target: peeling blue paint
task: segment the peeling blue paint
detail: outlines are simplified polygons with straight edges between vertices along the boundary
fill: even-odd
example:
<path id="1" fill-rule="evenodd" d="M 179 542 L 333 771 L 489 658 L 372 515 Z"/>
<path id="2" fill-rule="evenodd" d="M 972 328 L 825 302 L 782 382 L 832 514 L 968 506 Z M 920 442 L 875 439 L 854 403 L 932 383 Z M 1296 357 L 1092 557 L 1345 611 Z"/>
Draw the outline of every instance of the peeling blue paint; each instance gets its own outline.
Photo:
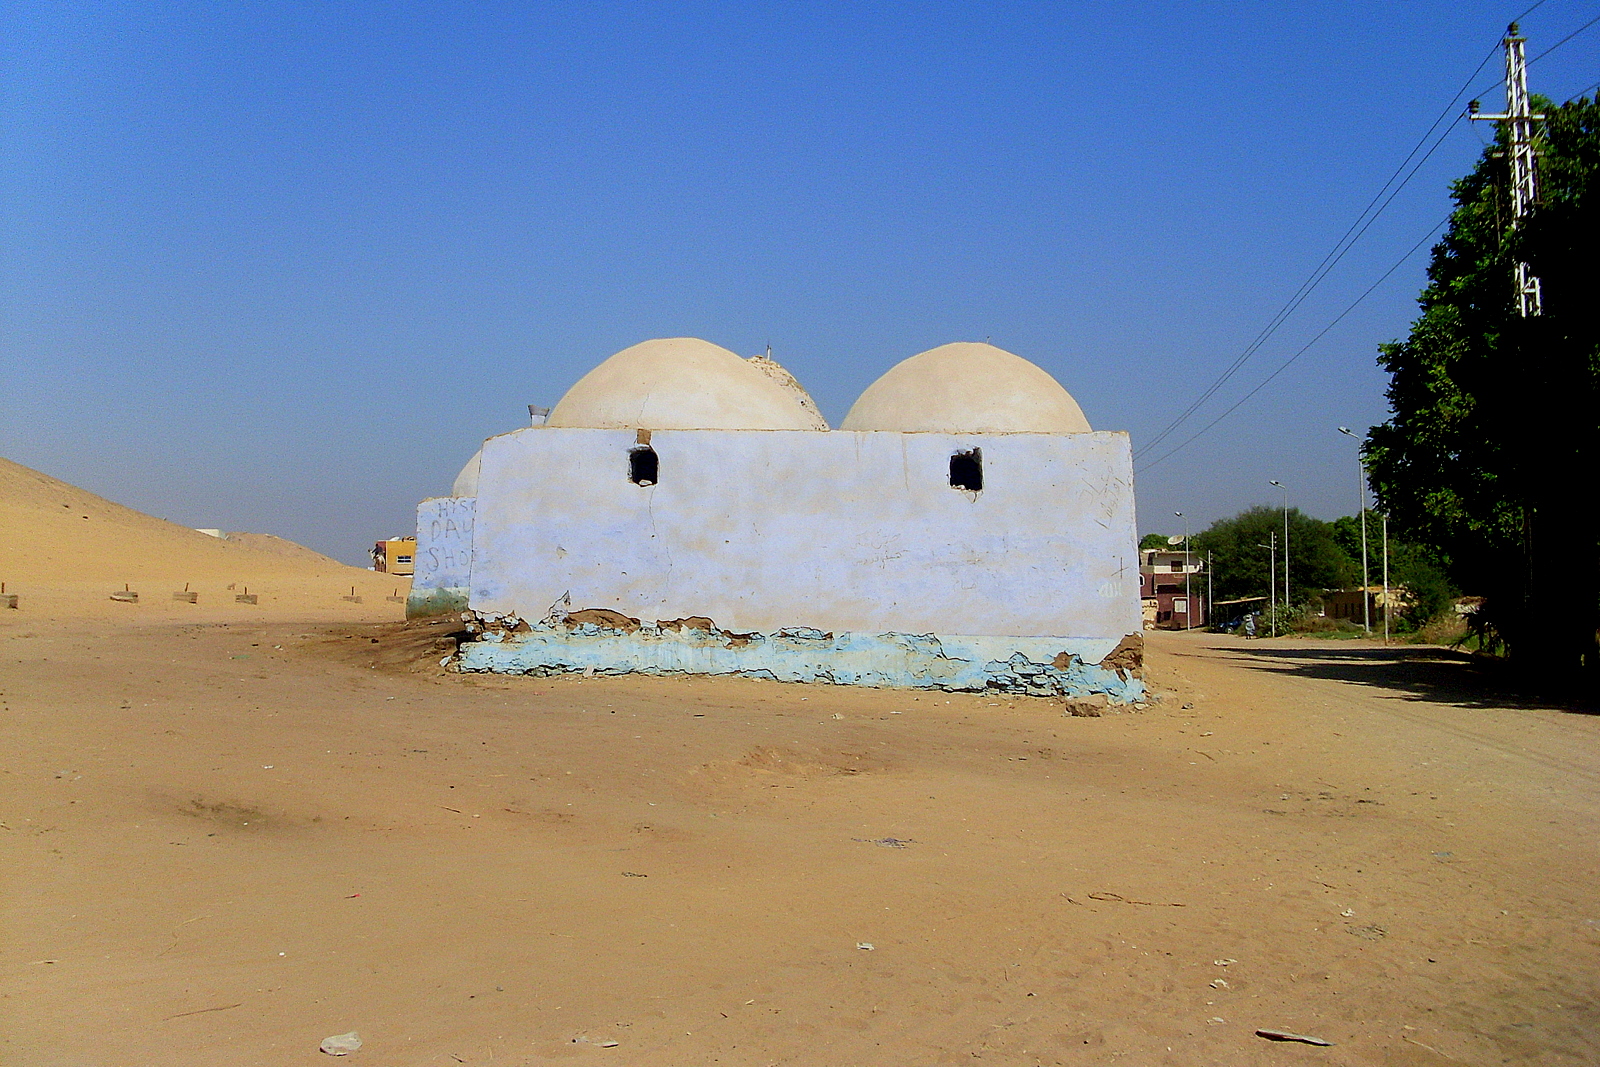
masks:
<path id="1" fill-rule="evenodd" d="M 480 639 L 462 645 L 453 666 L 459 671 L 543 675 L 577 672 L 612 675 L 633 673 L 735 675 L 783 681 L 974 692 L 983 691 L 1079 698 L 1099 693 L 1120 704 L 1143 700 L 1146 688 L 1136 674 L 1099 664 L 1114 644 L 1102 639 L 845 633 L 831 634 L 812 628 L 788 628 L 768 634 L 741 634 L 676 625 L 615 628 L 589 621 L 575 626 L 557 618 L 532 625 L 514 616 L 474 616 Z"/>

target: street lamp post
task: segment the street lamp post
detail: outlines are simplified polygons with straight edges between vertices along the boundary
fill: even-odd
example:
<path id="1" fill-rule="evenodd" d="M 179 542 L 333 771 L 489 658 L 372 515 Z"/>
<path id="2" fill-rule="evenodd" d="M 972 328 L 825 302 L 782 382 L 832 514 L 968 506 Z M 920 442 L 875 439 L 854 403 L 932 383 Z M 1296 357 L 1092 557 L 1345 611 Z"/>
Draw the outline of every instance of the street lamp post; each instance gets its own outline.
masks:
<path id="1" fill-rule="evenodd" d="M 1283 600 L 1284 610 L 1288 610 L 1290 602 L 1289 573 L 1290 568 L 1288 490 L 1286 485 L 1277 480 L 1271 480 L 1270 484 L 1283 490 L 1284 498 L 1283 510 L 1284 526 L 1284 543 L 1283 547 L 1284 565 L 1284 591 Z"/>
<path id="2" fill-rule="evenodd" d="M 1363 615 L 1364 629 L 1367 638 L 1371 637 L 1369 589 L 1370 585 L 1367 540 L 1366 505 L 1366 480 L 1363 460 L 1359 448 L 1356 453 L 1358 478 L 1358 500 L 1361 529 L 1362 577 Z M 1353 439 L 1359 440 L 1349 428 L 1341 426 L 1337 428 L 1340 433 Z"/>
<path id="3" fill-rule="evenodd" d="M 1184 519 L 1185 577 L 1185 631 L 1191 629 L 1193 612 L 1192 587 L 1192 579 L 1190 569 L 1190 549 L 1187 518 L 1183 512 L 1179 511 L 1174 513 L 1176 517 Z"/>

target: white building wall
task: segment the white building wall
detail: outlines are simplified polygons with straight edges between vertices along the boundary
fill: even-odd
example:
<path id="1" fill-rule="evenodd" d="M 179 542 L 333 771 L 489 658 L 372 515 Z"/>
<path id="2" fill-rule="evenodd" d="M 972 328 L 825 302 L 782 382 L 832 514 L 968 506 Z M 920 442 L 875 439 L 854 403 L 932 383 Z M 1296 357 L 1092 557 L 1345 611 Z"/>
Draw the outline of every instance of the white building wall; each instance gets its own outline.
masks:
<path id="1" fill-rule="evenodd" d="M 573 609 L 606 607 L 646 621 L 708 615 L 724 630 L 772 632 L 795 626 L 837 631 L 1064 637 L 1111 642 L 1141 629 L 1130 445 L 1126 434 L 966 434 L 827 431 L 697 430 L 655 431 L 650 444 L 659 456 L 660 484 L 644 488 L 628 481 L 628 451 L 636 445 L 634 431 L 536 427 L 491 438 L 484 447 L 476 510 L 470 604 L 474 611 L 540 619 L 566 594 Z M 974 447 L 982 448 L 984 490 L 976 494 L 949 487 L 949 456 Z"/>
<path id="2" fill-rule="evenodd" d="M 408 616 L 433 615 L 464 610 L 467 606 L 471 580 L 476 500 L 471 497 L 442 497 L 425 500 L 419 504 L 417 512 L 417 545 L 414 557 L 414 574 L 407 606 Z"/>

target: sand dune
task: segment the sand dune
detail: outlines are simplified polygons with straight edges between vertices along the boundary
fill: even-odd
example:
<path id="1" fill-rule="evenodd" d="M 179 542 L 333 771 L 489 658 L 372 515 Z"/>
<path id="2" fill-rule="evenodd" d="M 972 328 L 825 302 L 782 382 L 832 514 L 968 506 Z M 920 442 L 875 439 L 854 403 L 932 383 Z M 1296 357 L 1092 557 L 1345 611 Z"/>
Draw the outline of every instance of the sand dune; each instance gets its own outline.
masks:
<path id="1" fill-rule="evenodd" d="M 224 540 L 140 512 L 8 460 L 0 459 L 0 581 L 19 598 L 19 613 L 43 617 L 99 616 L 207 619 L 276 616 L 383 619 L 401 617 L 404 605 L 386 598 L 406 595 L 410 580 L 351 567 L 292 542 L 266 534 L 231 534 Z M 113 601 L 109 595 L 125 589 L 139 594 L 138 603 Z M 173 593 L 186 590 L 197 594 L 195 604 L 174 598 Z M 235 599 L 247 592 L 258 597 L 254 605 Z"/>

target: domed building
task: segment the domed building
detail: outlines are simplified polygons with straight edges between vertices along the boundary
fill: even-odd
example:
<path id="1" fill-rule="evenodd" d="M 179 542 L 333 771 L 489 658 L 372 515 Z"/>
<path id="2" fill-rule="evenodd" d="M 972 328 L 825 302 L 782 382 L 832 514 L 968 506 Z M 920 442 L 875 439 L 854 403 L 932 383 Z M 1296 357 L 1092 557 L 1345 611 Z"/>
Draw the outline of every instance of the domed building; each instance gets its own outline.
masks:
<path id="1" fill-rule="evenodd" d="M 1077 402 L 1051 375 L 1027 360 L 990 344 L 961 342 L 943 345 L 906 359 L 885 373 L 860 396 L 841 425 L 841 429 L 907 432 L 1010 433 L 1088 433 L 1091 429 Z"/>
<path id="2" fill-rule="evenodd" d="M 482 450 L 480 449 L 466 463 L 456 477 L 453 483 L 451 495 L 455 497 L 475 497 L 477 493 L 477 487 L 481 466 Z"/>
<path id="3" fill-rule="evenodd" d="M 809 395 L 776 362 L 759 357 L 748 361 L 728 350 L 694 337 L 649 340 L 616 353 L 580 379 L 551 411 L 545 426 L 565 428 L 751 430 L 828 430 L 828 426 Z"/>
<path id="4" fill-rule="evenodd" d="M 1130 449 L 1126 433 L 1094 432 L 1071 394 L 1042 368 L 990 344 L 958 343 L 931 349 L 895 365 L 860 396 L 839 430 L 830 430 L 810 396 L 782 366 L 689 337 L 651 340 L 616 353 L 581 378 L 538 425 L 490 438 L 458 476 L 452 495 L 419 506 L 417 570 L 410 607 L 417 614 L 462 609 L 480 639 L 464 644 L 451 665 L 461 671 L 739 674 L 793 681 L 1138 698 L 1144 689 L 1132 667 L 1141 624 Z"/>

